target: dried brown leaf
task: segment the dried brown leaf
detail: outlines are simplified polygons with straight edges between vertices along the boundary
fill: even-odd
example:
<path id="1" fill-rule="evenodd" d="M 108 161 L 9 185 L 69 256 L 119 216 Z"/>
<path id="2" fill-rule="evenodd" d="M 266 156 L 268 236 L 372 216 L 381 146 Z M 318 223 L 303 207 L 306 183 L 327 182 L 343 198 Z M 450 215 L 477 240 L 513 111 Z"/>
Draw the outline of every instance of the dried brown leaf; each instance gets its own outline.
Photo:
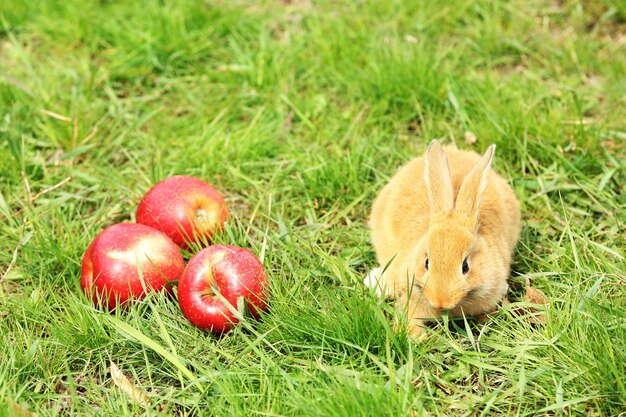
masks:
<path id="1" fill-rule="evenodd" d="M 37 417 L 37 414 L 29 411 L 29 410 L 15 402 L 13 402 L 10 398 L 6 397 L 5 401 L 9 410 L 9 415 L 17 417 Z"/>
<path id="2" fill-rule="evenodd" d="M 299 10 L 312 8 L 313 5 L 311 0 L 283 0 L 283 4 L 286 6 L 290 6 L 292 8 L 299 9 L 301 9 Z"/>
<path id="3" fill-rule="evenodd" d="M 289 112 L 286 117 L 284 123 L 284 128 L 287 132 L 291 130 L 293 124 L 293 120 L 295 116 L 295 115 L 294 111 L 289 111 Z"/>
<path id="4" fill-rule="evenodd" d="M 150 404 L 149 398 L 145 392 L 139 389 L 134 385 L 129 380 L 116 365 L 112 360 L 110 364 L 110 369 L 111 377 L 115 385 L 118 387 L 133 400 L 140 404 L 142 407 L 147 408 Z"/>
<path id="5" fill-rule="evenodd" d="M 548 300 L 544 293 L 540 290 L 531 287 L 529 278 L 526 276 L 526 302 L 530 304 L 546 305 L 548 304 Z M 534 313 L 530 320 L 534 323 L 545 323 L 546 319 L 545 315 L 535 308 L 529 307 L 530 312 Z"/>
<path id="6" fill-rule="evenodd" d="M 507 295 L 505 295 L 501 303 L 502 307 L 505 307 L 511 304 L 511 303 Z"/>
<path id="7" fill-rule="evenodd" d="M 624 142 L 622 141 L 621 140 L 622 145 L 618 144 L 617 140 L 613 139 L 609 139 L 602 142 L 602 146 L 608 150 L 612 152 L 614 152 L 618 150 L 622 147 Z"/>
<path id="8" fill-rule="evenodd" d="M 531 287 L 529 278 L 526 278 L 526 300 L 528 303 L 539 304 L 543 305 L 548 304 L 548 300 L 544 293 L 540 290 Z"/>

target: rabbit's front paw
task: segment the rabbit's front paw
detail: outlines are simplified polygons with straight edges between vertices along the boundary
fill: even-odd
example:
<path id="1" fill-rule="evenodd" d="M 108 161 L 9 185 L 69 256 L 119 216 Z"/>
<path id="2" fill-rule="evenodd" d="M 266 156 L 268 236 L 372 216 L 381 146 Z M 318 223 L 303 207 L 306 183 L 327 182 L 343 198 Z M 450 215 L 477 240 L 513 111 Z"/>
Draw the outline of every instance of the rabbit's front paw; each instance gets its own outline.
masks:
<path id="1" fill-rule="evenodd" d="M 363 281 L 366 286 L 371 289 L 375 291 L 376 295 L 382 298 L 387 298 L 391 296 L 391 294 L 384 278 L 382 275 L 384 268 L 378 267 L 369 272 L 369 274 L 365 277 Z"/>

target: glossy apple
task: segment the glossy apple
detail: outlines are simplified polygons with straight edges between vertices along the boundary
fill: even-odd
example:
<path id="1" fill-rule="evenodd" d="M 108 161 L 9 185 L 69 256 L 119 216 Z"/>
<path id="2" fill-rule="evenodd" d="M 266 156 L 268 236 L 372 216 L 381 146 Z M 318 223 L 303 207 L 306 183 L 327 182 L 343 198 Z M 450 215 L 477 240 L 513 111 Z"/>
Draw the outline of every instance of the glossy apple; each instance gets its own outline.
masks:
<path id="1" fill-rule="evenodd" d="M 150 291 L 172 290 L 170 286 L 165 287 L 168 281 L 179 279 L 185 267 L 184 261 L 177 245 L 166 235 L 145 225 L 130 223 L 120 223 L 106 228 L 94 239 L 85 252 L 82 265 L 81 284 L 84 293 L 94 301 L 95 305 L 111 309 L 125 304 L 131 299 L 142 299 Z"/>
<path id="2" fill-rule="evenodd" d="M 187 176 L 172 176 L 158 183 L 149 190 L 139 204 L 136 214 L 136 222 L 152 227 L 165 233 L 178 245 L 184 249 L 189 249 L 191 243 L 206 246 L 214 232 L 220 229 L 229 217 L 228 210 L 223 198 L 219 192 L 209 184 L 198 178 Z"/>
<path id="3" fill-rule="evenodd" d="M 238 301 L 242 296 L 246 301 L 247 307 L 253 316 L 257 317 L 260 310 L 265 310 L 267 306 L 267 278 L 265 270 L 262 264 L 254 254 L 242 248 L 228 245 L 213 245 L 202 250 L 192 257 L 188 263 L 178 284 L 178 298 L 181 309 L 186 318 L 198 328 L 211 330 L 214 334 L 221 334 L 231 329 L 238 320 L 233 311 L 238 309 Z"/>

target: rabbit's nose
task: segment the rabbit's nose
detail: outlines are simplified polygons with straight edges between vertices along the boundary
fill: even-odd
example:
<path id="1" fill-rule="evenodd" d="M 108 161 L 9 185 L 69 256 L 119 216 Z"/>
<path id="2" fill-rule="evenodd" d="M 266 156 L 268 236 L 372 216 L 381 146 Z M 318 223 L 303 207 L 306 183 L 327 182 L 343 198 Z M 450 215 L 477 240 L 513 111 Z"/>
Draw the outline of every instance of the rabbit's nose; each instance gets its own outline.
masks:
<path id="1" fill-rule="evenodd" d="M 456 306 L 457 305 L 449 300 L 448 300 L 437 298 L 439 299 L 429 300 L 430 305 L 433 309 L 437 310 L 442 313 L 452 311 Z"/>

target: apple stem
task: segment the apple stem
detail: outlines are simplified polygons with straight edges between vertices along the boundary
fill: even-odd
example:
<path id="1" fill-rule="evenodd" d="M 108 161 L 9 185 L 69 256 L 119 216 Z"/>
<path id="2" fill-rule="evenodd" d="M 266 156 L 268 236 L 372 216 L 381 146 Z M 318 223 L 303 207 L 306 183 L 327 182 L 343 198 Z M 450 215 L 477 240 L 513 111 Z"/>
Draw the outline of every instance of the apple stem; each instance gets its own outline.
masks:
<path id="1" fill-rule="evenodd" d="M 213 287 L 209 287 L 209 288 L 201 292 L 200 295 L 202 298 L 207 297 L 213 298 L 216 294 L 216 292 Z"/>

